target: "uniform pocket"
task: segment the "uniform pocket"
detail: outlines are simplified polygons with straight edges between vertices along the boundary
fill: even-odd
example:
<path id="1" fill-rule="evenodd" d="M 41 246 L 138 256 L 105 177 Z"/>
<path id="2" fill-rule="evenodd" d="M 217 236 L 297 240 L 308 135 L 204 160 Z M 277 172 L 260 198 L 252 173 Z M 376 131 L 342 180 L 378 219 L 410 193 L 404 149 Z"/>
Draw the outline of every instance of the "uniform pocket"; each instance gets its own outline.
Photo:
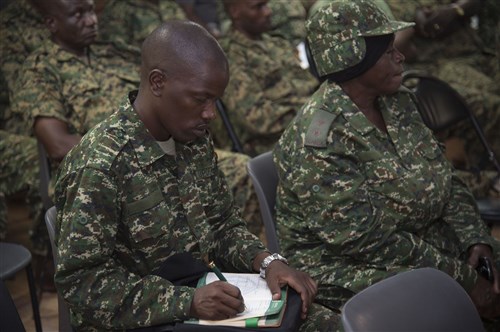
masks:
<path id="1" fill-rule="evenodd" d="M 142 199 L 126 204 L 126 209 L 127 213 L 126 220 L 126 224 L 129 230 L 133 242 L 141 242 L 146 240 L 160 237 L 164 235 L 168 230 L 169 211 L 163 197 L 162 192 L 158 189 Z"/>

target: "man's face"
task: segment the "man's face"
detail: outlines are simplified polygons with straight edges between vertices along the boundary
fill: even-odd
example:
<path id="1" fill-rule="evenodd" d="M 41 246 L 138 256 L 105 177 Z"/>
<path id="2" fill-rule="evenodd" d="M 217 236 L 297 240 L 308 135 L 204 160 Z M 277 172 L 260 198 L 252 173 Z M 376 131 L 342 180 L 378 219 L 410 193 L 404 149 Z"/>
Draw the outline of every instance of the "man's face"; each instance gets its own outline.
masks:
<path id="1" fill-rule="evenodd" d="M 166 77 L 161 98 L 163 108 L 157 116 L 165 132 L 172 136 L 178 142 L 185 143 L 194 140 L 207 134 L 209 122 L 216 117 L 216 112 L 215 103 L 218 98 L 221 98 L 227 85 L 229 77 L 228 72 L 226 67 L 219 64 L 207 63 L 196 68 L 190 68 L 177 75 L 170 77 Z"/>
<path id="2" fill-rule="evenodd" d="M 271 21 L 272 10 L 267 6 L 268 0 L 246 0 L 244 1 L 240 1 L 234 5 L 232 17 L 239 29 L 254 37 L 258 37 L 263 33 L 268 31 L 272 28 Z"/>
<path id="3" fill-rule="evenodd" d="M 54 12 L 49 19 L 49 27 L 53 36 L 53 40 L 64 48 L 75 53 L 80 53 L 86 47 L 93 43 L 97 36 L 98 28 L 97 21 L 97 17 L 94 11 L 94 4 L 93 0 L 60 0 L 60 6 L 54 9 Z"/>

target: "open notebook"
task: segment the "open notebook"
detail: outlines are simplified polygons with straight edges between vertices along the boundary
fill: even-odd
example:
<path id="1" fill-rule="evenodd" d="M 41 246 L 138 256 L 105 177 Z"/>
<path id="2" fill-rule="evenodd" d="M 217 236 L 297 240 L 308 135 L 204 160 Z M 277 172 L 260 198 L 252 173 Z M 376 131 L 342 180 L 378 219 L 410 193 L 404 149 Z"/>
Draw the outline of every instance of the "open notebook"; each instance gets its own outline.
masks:
<path id="1" fill-rule="evenodd" d="M 235 317 L 229 319 L 213 321 L 192 319 L 184 322 L 186 323 L 206 325 L 240 326 L 245 327 L 263 327 L 280 326 L 286 305 L 287 289 L 282 289 L 282 295 L 280 300 L 276 301 L 272 301 L 272 295 L 265 280 L 260 278 L 259 274 L 229 273 L 223 273 L 229 283 L 234 285 L 240 289 L 246 308 L 246 310 Z M 219 280 L 214 273 L 210 272 L 199 280 L 198 287 L 200 287 L 215 281 Z"/>

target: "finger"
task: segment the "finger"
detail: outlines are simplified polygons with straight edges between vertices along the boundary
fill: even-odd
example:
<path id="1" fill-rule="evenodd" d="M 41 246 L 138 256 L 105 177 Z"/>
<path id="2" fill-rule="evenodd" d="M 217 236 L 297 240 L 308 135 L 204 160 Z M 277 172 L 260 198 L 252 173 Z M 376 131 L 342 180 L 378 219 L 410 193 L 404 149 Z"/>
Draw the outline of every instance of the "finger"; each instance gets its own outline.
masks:
<path id="1" fill-rule="evenodd" d="M 214 319 L 218 320 L 223 319 L 228 319 L 236 316 L 239 312 L 238 310 L 230 306 L 223 302 L 221 302 L 217 309 Z"/>
<path id="2" fill-rule="evenodd" d="M 242 296 L 240 292 L 236 297 L 225 293 L 221 295 L 221 302 L 225 305 L 236 311 L 237 313 L 242 312 L 245 310 L 245 306 L 243 297 Z"/>

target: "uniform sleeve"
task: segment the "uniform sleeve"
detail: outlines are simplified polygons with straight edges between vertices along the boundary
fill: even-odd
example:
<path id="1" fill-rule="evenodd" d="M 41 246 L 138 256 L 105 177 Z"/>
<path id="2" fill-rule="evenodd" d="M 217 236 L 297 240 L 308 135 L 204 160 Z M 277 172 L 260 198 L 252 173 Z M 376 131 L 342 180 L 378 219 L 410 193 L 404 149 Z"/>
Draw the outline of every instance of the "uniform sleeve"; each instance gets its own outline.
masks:
<path id="1" fill-rule="evenodd" d="M 60 79 L 51 66 L 43 62 L 39 62 L 38 58 L 34 57 L 29 57 L 24 64 L 20 74 L 19 88 L 14 92 L 13 101 L 13 112 L 21 114 L 27 127 L 31 130 L 37 117 L 51 117 L 67 123 L 67 110 L 65 109 L 64 98 L 61 92 L 62 91 Z"/>
<path id="2" fill-rule="evenodd" d="M 91 168 L 84 168 L 74 173 L 70 173 L 57 180 L 56 190 L 58 217 L 57 228 L 58 263 L 56 268 L 55 281 L 58 291 L 69 305 L 75 318 L 80 324 L 84 322 L 109 329 L 120 329 L 161 324 L 187 318 L 194 293 L 194 288 L 174 286 L 167 280 L 154 275 L 141 276 L 133 273 L 118 261 L 127 257 L 116 257 L 117 252 L 125 252 L 126 248 L 115 249 L 119 244 L 116 239 L 120 232 L 125 231 L 119 222 L 121 217 L 120 206 L 117 184 L 113 176 L 102 171 Z"/>
<path id="3" fill-rule="evenodd" d="M 443 212 L 443 218 L 447 223 L 451 225 L 460 240 L 462 252 L 466 253 L 470 246 L 477 244 L 486 244 L 493 248 L 492 238 L 489 234 L 488 228 L 481 218 L 474 198 L 464 182 L 454 173 L 452 177 L 451 197 Z"/>

